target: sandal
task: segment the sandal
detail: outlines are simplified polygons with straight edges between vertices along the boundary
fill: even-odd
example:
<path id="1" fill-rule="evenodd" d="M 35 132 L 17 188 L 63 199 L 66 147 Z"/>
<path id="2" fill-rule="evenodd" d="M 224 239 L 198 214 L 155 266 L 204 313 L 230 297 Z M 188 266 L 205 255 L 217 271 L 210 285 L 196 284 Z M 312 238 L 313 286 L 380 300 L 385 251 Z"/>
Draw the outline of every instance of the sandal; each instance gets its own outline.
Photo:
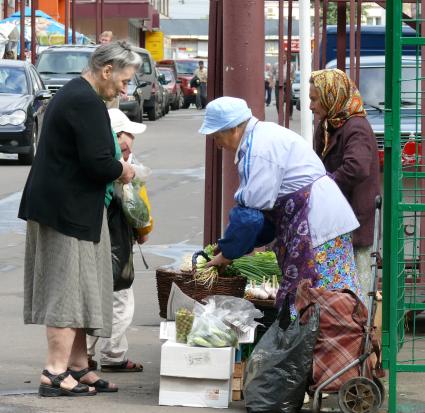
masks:
<path id="1" fill-rule="evenodd" d="M 60 385 L 62 381 L 66 379 L 70 375 L 69 371 L 67 371 L 57 375 L 52 374 L 46 369 L 41 373 L 50 380 L 52 384 L 40 384 L 39 389 L 39 395 L 45 397 L 72 396 L 72 397 L 87 396 L 91 396 L 96 395 L 97 391 L 89 391 L 89 385 L 79 383 L 70 390 L 62 388 Z"/>
<path id="2" fill-rule="evenodd" d="M 96 360 L 93 360 L 92 356 L 88 356 L 88 365 L 89 371 L 96 371 L 98 366 L 98 364 Z"/>
<path id="3" fill-rule="evenodd" d="M 102 392 L 116 392 L 118 391 L 118 387 L 110 387 L 110 383 L 107 381 L 99 378 L 99 379 L 92 383 L 82 383 L 84 384 L 95 388 L 97 392 L 101 393 Z M 81 383 L 81 378 L 86 375 L 90 371 L 88 367 L 79 371 L 76 371 L 69 369 L 68 370 L 69 373 L 73 378 Z"/>
<path id="4" fill-rule="evenodd" d="M 124 363 L 113 365 L 101 365 L 101 371 L 104 372 L 142 372 L 143 370 L 143 365 L 139 363 L 135 363 L 129 360 L 127 360 L 123 362 Z"/>

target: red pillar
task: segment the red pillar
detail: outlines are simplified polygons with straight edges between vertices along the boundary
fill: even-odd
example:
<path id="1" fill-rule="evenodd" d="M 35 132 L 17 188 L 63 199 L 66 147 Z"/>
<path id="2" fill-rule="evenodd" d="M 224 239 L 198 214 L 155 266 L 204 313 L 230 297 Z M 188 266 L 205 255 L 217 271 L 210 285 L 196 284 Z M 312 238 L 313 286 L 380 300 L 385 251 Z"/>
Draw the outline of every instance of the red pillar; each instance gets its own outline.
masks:
<path id="1" fill-rule="evenodd" d="M 20 60 L 25 60 L 25 1 L 21 0 L 20 5 Z"/>
<path id="2" fill-rule="evenodd" d="M 345 63 L 346 55 L 346 3 L 338 2 L 337 5 L 337 66 L 339 70 L 345 71 L 346 65 Z"/>
<path id="3" fill-rule="evenodd" d="M 96 34 L 96 38 L 95 42 L 98 43 L 99 43 L 100 32 L 100 28 L 99 9 L 99 1 L 101 0 L 96 0 L 95 7 L 95 22 L 96 22 L 95 26 Z"/>
<path id="4" fill-rule="evenodd" d="M 72 0 L 71 13 L 71 18 L 72 36 L 72 44 L 75 44 L 76 42 L 76 31 L 75 27 L 76 21 L 76 8 L 75 6 L 76 0 Z"/>
<path id="5" fill-rule="evenodd" d="M 69 0 L 65 0 L 65 22 L 64 28 L 65 34 L 64 39 L 64 43 L 67 44 L 69 43 Z"/>
<path id="6" fill-rule="evenodd" d="M 264 0 L 233 0 L 223 2 L 223 95 L 242 98 L 246 100 L 254 115 L 260 119 L 264 120 L 264 16 Z M 239 182 L 236 168 L 234 164 L 234 154 L 224 151 L 223 158 L 223 220 L 227 223 L 229 210 L 234 206 L 233 195 L 238 186 Z"/>
<path id="7" fill-rule="evenodd" d="M 205 184 L 204 207 L 204 245 L 216 242 L 221 237 L 222 191 L 222 150 L 218 149 L 213 140 L 208 137 L 206 141 L 205 164 Z M 223 0 L 210 0 L 209 27 L 208 60 L 208 71 L 207 94 L 209 102 L 219 97 L 223 96 Z"/>
<path id="8" fill-rule="evenodd" d="M 31 63 L 35 65 L 36 55 L 36 47 L 37 43 L 36 34 L 36 27 L 35 29 L 36 23 L 36 18 L 35 13 L 38 6 L 38 0 L 33 0 L 31 3 Z"/>

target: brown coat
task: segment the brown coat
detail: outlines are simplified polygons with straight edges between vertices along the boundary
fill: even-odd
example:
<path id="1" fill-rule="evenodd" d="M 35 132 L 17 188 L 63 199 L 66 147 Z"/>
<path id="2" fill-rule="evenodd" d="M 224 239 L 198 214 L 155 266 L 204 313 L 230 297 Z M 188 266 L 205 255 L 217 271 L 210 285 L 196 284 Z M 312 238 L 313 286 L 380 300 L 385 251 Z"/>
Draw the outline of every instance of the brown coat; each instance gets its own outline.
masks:
<path id="1" fill-rule="evenodd" d="M 341 127 L 334 130 L 330 129 L 329 146 L 327 152 L 322 156 L 324 145 L 323 137 L 324 133 L 320 123 L 314 135 L 314 144 L 316 152 L 324 163 L 326 170 L 332 174 L 336 182 L 350 204 L 360 224 L 360 228 L 353 232 L 353 247 L 362 247 L 371 246 L 373 242 L 374 216 L 374 199 L 380 192 L 379 165 L 378 150 L 375 136 L 367 119 L 363 117 L 352 117 Z"/>

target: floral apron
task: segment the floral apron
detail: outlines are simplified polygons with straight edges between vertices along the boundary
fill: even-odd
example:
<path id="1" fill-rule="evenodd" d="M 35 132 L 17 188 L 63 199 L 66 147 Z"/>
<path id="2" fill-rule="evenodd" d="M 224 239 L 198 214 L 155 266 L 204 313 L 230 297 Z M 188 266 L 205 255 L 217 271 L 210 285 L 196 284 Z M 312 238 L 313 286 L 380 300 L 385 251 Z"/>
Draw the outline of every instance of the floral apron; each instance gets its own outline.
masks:
<path id="1" fill-rule="evenodd" d="M 313 286 L 318 278 L 318 274 L 315 263 L 315 256 L 312 244 L 311 236 L 308 219 L 308 205 L 313 182 L 295 192 L 278 198 L 270 214 L 276 228 L 276 240 L 273 247 L 280 268 L 282 272 L 282 280 L 276 298 L 276 307 L 281 308 L 284 299 L 288 293 L 291 306 L 294 303 L 296 290 L 299 283 L 302 279 L 311 279 Z"/>

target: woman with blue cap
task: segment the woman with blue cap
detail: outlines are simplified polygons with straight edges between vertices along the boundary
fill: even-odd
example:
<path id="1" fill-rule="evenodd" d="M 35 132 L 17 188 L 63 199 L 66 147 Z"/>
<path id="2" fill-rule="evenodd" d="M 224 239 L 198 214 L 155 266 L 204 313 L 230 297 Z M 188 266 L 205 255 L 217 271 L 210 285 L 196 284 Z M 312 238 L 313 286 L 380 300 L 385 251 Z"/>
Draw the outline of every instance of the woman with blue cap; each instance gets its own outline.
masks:
<path id="1" fill-rule="evenodd" d="M 330 289 L 345 288 L 352 290 L 362 299 L 354 260 L 351 233 L 359 224 L 349 204 L 332 178 L 328 175 L 320 159 L 302 137 L 290 130 L 271 122 L 263 122 L 254 117 L 243 98 L 221 97 L 207 104 L 204 122 L 199 132 L 213 138 L 218 147 L 234 152 L 240 183 L 234 197 L 237 204 L 230 212 L 228 226 L 223 237 L 218 242 L 219 252 L 208 265 L 226 266 L 233 260 L 251 252 L 255 248 L 272 242 L 282 273 L 282 280 L 276 299 L 276 305 L 279 309 L 288 293 L 293 314 L 296 288 L 302 279 L 310 279 L 313 287 Z"/>

